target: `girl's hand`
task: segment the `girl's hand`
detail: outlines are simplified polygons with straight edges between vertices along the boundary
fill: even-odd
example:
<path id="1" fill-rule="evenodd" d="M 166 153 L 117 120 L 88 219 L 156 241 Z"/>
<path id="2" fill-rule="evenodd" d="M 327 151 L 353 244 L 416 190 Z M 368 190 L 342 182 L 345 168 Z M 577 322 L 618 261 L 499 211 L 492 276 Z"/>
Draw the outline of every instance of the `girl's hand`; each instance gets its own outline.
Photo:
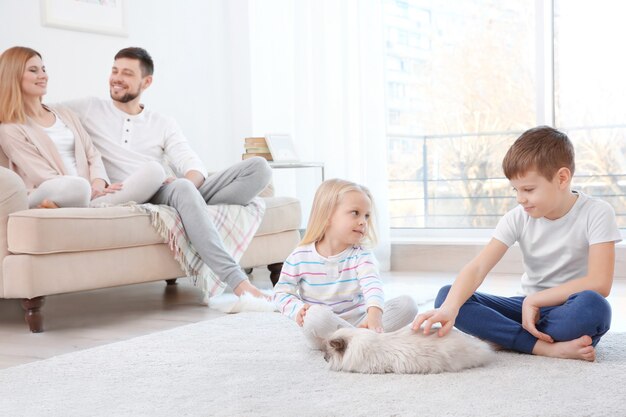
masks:
<path id="1" fill-rule="evenodd" d="M 296 323 L 301 327 L 303 326 L 304 318 L 306 314 L 306 312 L 310 307 L 310 305 L 309 304 L 305 304 L 299 311 L 296 317 Z"/>
<path id="2" fill-rule="evenodd" d="M 532 335 L 538 339 L 549 343 L 553 343 L 554 341 L 550 335 L 537 331 L 536 324 L 540 319 L 540 308 L 536 306 L 533 300 L 532 296 L 527 296 L 524 300 L 522 306 L 522 327 Z"/>
<path id="3" fill-rule="evenodd" d="M 370 307 L 367 311 L 367 316 L 365 320 L 358 327 L 370 329 L 378 333 L 383 333 L 384 331 L 382 323 L 382 315 L 383 313 L 381 309 L 377 307 Z"/>
<path id="4" fill-rule="evenodd" d="M 443 307 L 442 308 L 430 310 L 417 315 L 411 327 L 414 331 L 418 331 L 423 324 L 424 326 L 423 334 L 429 335 L 433 324 L 440 323 L 442 327 L 437 331 L 439 337 L 444 336 L 451 330 L 454 325 L 457 314 L 458 316 L 458 311 L 454 311 Z"/>

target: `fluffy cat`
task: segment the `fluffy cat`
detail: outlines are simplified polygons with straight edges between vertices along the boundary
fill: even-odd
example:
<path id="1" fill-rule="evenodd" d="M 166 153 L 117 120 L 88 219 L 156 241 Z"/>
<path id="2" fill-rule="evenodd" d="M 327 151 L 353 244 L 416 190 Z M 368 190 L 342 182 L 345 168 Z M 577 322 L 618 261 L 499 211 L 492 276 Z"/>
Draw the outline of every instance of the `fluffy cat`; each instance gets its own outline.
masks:
<path id="1" fill-rule="evenodd" d="M 440 338 L 437 334 L 424 335 L 422 331 L 416 332 L 408 327 L 389 333 L 380 333 L 360 328 L 342 328 L 333 333 L 324 343 L 325 358 L 331 370 L 364 373 L 418 373 L 422 374 L 459 371 L 464 369 L 486 365 L 493 357 L 494 353 L 488 344 L 478 339 L 455 330 Z"/>

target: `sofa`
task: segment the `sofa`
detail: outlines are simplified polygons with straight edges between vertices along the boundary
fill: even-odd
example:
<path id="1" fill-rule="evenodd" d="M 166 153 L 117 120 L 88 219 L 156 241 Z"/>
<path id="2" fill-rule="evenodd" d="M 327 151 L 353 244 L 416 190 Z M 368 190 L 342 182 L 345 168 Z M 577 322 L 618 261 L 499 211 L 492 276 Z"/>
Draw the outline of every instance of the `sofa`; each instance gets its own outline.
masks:
<path id="1" fill-rule="evenodd" d="M 19 176 L 7 168 L 9 161 L 0 149 L 0 298 L 20 299 L 31 332 L 43 332 L 43 306 L 45 297 L 58 294 L 163 280 L 173 286 L 177 279 L 185 275 L 172 253 L 167 242 L 152 228 L 149 216 L 127 207 L 39 209 L 28 209 L 25 185 Z M 301 210 L 299 201 L 294 198 L 273 196 L 271 190 L 262 194 L 266 204 L 266 212 L 259 228 L 239 264 L 247 271 L 254 267 L 267 266 L 273 285 L 277 282 L 283 262 L 299 241 Z"/>

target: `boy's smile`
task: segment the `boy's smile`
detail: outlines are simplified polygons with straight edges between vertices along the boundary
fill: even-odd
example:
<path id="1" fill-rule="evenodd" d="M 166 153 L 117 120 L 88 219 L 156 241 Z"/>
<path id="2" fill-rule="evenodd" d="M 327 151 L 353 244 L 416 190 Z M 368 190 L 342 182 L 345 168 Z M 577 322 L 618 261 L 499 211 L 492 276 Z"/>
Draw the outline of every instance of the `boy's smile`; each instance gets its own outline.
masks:
<path id="1" fill-rule="evenodd" d="M 570 188 L 571 174 L 567 168 L 561 168 L 550 182 L 536 170 L 531 170 L 516 178 L 509 181 L 516 192 L 517 201 L 531 217 L 536 218 L 544 217 L 550 220 L 555 220 L 562 217 L 569 212 L 576 200 L 577 196 L 571 193 Z"/>

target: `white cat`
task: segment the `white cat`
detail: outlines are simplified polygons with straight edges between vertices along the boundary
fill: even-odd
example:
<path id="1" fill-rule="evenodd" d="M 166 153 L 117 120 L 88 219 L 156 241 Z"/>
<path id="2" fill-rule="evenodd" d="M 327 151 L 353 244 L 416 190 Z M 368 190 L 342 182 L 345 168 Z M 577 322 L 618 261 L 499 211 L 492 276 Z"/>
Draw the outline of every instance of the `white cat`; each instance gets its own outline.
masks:
<path id="1" fill-rule="evenodd" d="M 364 373 L 429 373 L 454 372 L 469 368 L 481 366 L 489 362 L 493 358 L 494 352 L 487 343 L 459 331 L 453 330 L 443 337 L 432 334 L 427 336 L 421 331 L 416 332 L 407 327 L 390 333 L 377 333 L 368 329 L 356 328 L 342 328 L 333 333 L 324 345 L 325 358 L 331 370 Z"/>

